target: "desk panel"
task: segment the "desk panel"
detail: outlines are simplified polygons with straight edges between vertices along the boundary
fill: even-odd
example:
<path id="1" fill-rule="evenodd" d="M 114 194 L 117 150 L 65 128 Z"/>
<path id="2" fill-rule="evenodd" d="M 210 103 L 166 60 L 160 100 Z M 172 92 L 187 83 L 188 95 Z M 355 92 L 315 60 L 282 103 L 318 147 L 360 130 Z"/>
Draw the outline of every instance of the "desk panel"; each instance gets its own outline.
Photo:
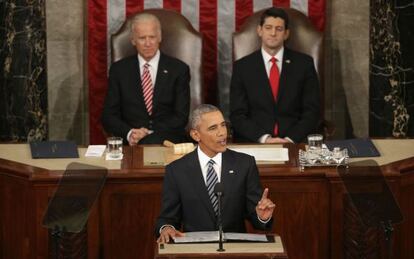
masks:
<path id="1" fill-rule="evenodd" d="M 340 177 L 334 168 L 311 168 L 301 172 L 297 166 L 297 151 L 304 146 L 288 145 L 291 161 L 282 165 L 259 165 L 259 172 L 263 186 L 270 188 L 270 197 L 276 202 L 275 223 L 272 232 L 280 235 L 290 258 L 296 259 L 309 258 L 346 258 L 343 248 L 347 238 L 344 228 L 347 195 Z M 124 147 L 126 154 L 120 169 L 110 169 L 108 177 L 98 201 L 91 212 L 86 232 L 88 243 L 88 258 L 153 258 L 155 241 L 154 232 L 154 224 L 160 209 L 162 185 L 164 170 L 162 166 L 144 167 L 142 161 L 142 147 Z M 51 248 L 48 231 L 40 225 L 49 200 L 52 196 L 63 171 L 42 168 L 0 158 L 0 258 L 48 258 Z M 414 195 L 414 158 L 410 158 L 408 153 L 404 153 L 405 159 L 388 164 L 384 164 L 381 168 L 400 206 L 405 218 L 403 223 L 396 227 L 394 238 L 394 252 L 401 258 L 414 258 L 414 206 L 412 202 Z"/>

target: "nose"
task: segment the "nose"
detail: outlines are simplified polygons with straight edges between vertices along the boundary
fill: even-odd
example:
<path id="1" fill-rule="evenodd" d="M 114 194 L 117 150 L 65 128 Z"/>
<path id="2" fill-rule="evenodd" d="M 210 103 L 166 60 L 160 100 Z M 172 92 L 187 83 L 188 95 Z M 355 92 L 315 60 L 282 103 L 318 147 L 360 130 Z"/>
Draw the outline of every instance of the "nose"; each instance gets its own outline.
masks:
<path id="1" fill-rule="evenodd" d="M 227 127 L 225 126 L 220 126 L 217 133 L 218 136 L 223 136 L 227 135 Z"/>

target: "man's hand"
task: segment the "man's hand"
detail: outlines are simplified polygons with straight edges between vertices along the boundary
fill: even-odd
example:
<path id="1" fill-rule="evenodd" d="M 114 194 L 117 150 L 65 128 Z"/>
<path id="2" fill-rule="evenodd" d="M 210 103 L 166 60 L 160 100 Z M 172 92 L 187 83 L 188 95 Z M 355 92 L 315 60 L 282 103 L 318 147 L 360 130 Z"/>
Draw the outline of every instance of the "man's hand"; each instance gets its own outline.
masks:
<path id="1" fill-rule="evenodd" d="M 266 139 L 265 142 L 266 143 L 272 144 L 276 144 L 291 143 L 290 141 L 284 138 L 272 137 L 270 137 Z"/>
<path id="2" fill-rule="evenodd" d="M 263 193 L 261 199 L 258 203 L 256 207 L 256 212 L 258 216 L 262 221 L 266 221 L 270 219 L 272 216 L 275 208 L 275 204 L 268 198 L 267 199 L 268 193 L 268 188 L 266 188 Z"/>
<path id="3" fill-rule="evenodd" d="M 128 140 L 129 144 L 130 145 L 132 146 L 137 144 L 140 140 L 149 134 L 150 134 L 150 131 L 146 128 L 142 127 L 138 129 L 134 128 L 131 131 L 131 133 Z"/>
<path id="4" fill-rule="evenodd" d="M 178 231 L 172 227 L 168 226 L 164 226 L 166 227 L 163 227 L 161 232 L 160 235 L 160 236 L 157 240 L 158 243 L 168 243 L 170 239 L 171 238 L 177 236 L 184 236 L 185 234 L 179 231 Z"/>

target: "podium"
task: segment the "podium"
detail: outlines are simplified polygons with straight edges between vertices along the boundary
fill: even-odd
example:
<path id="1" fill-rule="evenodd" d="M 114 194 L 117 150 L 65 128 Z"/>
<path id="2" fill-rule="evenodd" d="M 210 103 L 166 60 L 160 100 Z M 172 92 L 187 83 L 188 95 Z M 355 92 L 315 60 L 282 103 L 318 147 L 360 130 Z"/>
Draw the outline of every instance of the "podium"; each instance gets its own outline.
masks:
<path id="1" fill-rule="evenodd" d="M 157 259 L 204 258 L 208 259 L 215 258 L 227 258 L 258 259 L 266 259 L 270 258 L 279 259 L 287 259 L 288 257 L 280 236 L 274 236 L 274 242 L 230 242 L 224 243 L 225 252 L 217 252 L 218 243 L 196 243 L 174 244 L 164 244 L 162 249 L 158 243 L 155 248 L 154 258 Z"/>

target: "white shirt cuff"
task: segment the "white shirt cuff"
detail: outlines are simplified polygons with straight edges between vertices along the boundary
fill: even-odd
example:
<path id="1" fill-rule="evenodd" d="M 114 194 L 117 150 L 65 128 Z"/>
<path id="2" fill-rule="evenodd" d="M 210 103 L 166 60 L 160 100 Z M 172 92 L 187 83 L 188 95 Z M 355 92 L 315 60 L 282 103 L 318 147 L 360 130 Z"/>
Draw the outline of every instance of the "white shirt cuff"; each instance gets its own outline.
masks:
<path id="1" fill-rule="evenodd" d="M 159 231 L 159 234 L 161 234 L 162 230 L 166 227 L 170 227 L 174 229 L 175 231 L 175 227 L 171 225 L 167 224 L 162 226 L 161 227 Z"/>
<path id="2" fill-rule="evenodd" d="M 295 143 L 293 140 L 288 137 L 283 138 L 285 139 L 292 143 Z"/>
<path id="3" fill-rule="evenodd" d="M 262 218 L 261 220 L 259 216 L 257 216 L 258 219 L 261 223 L 266 224 L 270 221 L 272 217 L 271 217 L 265 221 L 262 220 Z"/>
<path id="4" fill-rule="evenodd" d="M 128 133 L 126 137 L 127 137 L 127 141 L 129 144 L 129 138 L 132 133 L 132 128 Z"/>
<path id="5" fill-rule="evenodd" d="M 261 143 L 265 143 L 265 142 L 267 139 L 268 138 L 272 136 L 269 134 L 265 134 L 259 138 L 258 142 Z"/>

